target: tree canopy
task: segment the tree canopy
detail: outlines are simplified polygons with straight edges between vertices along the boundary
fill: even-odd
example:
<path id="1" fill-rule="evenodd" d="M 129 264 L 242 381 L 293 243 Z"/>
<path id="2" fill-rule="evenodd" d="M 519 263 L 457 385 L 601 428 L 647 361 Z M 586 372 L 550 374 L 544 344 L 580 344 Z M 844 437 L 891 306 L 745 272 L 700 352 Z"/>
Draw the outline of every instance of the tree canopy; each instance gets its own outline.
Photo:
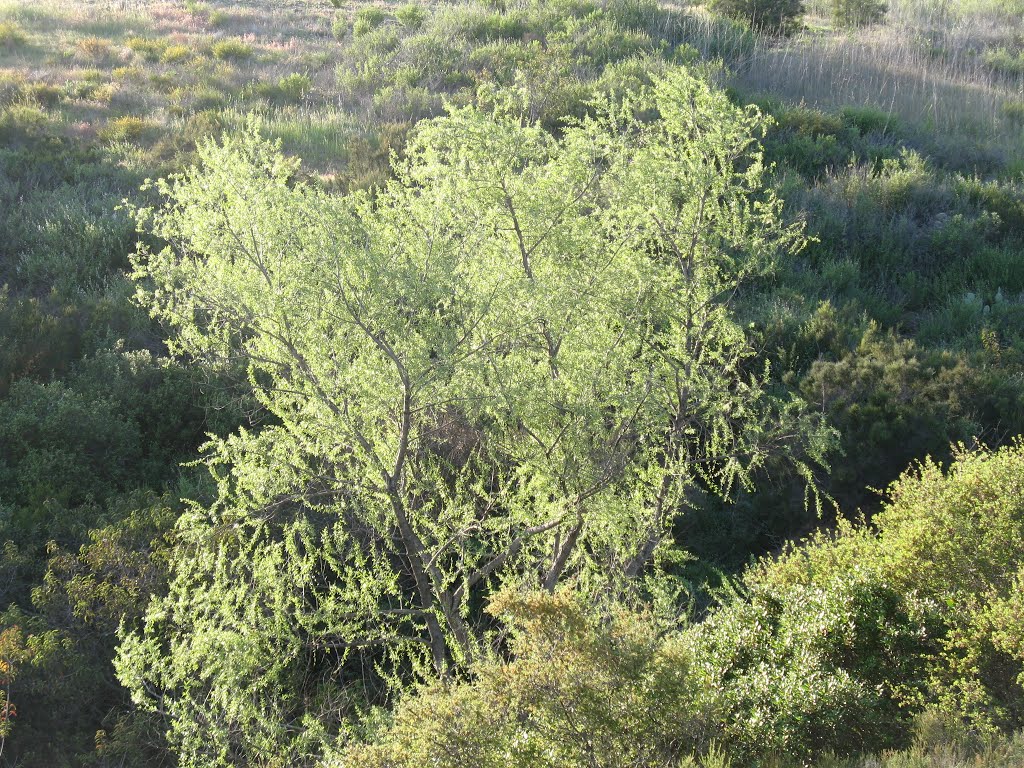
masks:
<path id="1" fill-rule="evenodd" d="M 375 195 L 332 196 L 294 180 L 296 165 L 254 131 L 200 147 L 201 165 L 158 185 L 164 205 L 138 211 L 140 225 L 167 246 L 140 250 L 134 260 L 140 300 L 169 328 L 174 352 L 216 365 L 242 364 L 267 417 L 264 428 L 210 441 L 206 456 L 220 488 L 218 501 L 181 517 L 168 597 L 153 600 L 142 631 L 124 635 L 117 666 L 135 699 L 167 716 L 184 764 L 231 764 L 234 754 L 275 755 L 299 763 L 318 751 L 321 737 L 349 714 L 416 675 L 453 675 L 491 650 L 501 627 L 479 607 L 496 587 L 553 590 L 568 583 L 595 602 L 671 590 L 663 576 L 673 548 L 672 527 L 697 490 L 728 495 L 773 457 L 785 457 L 810 479 L 810 464 L 823 461 L 832 434 L 797 400 L 779 395 L 732 309 L 739 292 L 805 243 L 801 225 L 783 223 L 780 202 L 766 187 L 760 140 L 769 121 L 755 109 L 738 107 L 700 76 L 679 68 L 623 102 L 604 102 L 556 135 L 523 119 L 510 102 L 490 109 L 459 108 L 417 127 L 389 185 Z"/>

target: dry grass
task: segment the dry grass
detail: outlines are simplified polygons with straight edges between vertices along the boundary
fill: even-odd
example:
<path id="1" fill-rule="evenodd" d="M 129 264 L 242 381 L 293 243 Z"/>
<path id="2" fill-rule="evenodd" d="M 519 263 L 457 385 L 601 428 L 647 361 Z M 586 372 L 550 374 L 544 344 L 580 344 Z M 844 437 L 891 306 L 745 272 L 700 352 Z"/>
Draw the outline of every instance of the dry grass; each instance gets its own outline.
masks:
<path id="1" fill-rule="evenodd" d="M 807 30 L 785 41 L 758 40 L 752 44 L 725 46 L 724 56 L 734 75 L 734 84 L 750 96 L 768 96 L 790 103 L 832 111 L 844 106 L 867 106 L 887 112 L 904 125 L 931 134 L 950 146 L 963 141 L 1000 155 L 1012 170 L 1024 170 L 1024 133 L 1021 116 L 1024 103 L 1024 73 L 992 67 L 993 51 L 1015 52 L 1024 49 L 1024 16 L 1009 14 L 992 0 L 961 0 L 960 4 L 935 0 L 905 0 L 893 3 L 884 24 L 852 32 L 839 32 L 829 26 L 827 0 L 813 0 L 808 5 Z M 707 36 L 722 35 L 710 18 L 703 17 Z"/>
<path id="2" fill-rule="evenodd" d="M 330 30 L 335 11 L 328 3 L 311 0 L 185 3 L 180 0 L 43 0 L 0 0 L 0 29 L 5 30 L 0 46 L 0 69 L 19 73 L 24 81 L 17 88 L 18 94 L 60 92 L 59 106 L 50 115 L 50 127 L 72 137 L 110 144 L 132 143 L 153 151 L 155 163 L 164 160 L 175 135 L 200 112 L 230 110 L 232 117 L 240 110 L 255 109 L 270 115 L 277 106 L 258 95 L 283 92 L 300 77 L 305 79 L 298 95 L 310 117 L 307 140 L 294 142 L 332 173 L 338 164 L 329 160 L 338 150 L 339 137 L 351 134 L 349 129 L 334 136 L 322 126 L 345 121 L 322 116 L 342 109 L 332 76 L 341 51 Z M 293 137 L 301 133 L 302 116 L 292 113 L 277 122 L 292 124 L 287 133 Z"/>
<path id="3" fill-rule="evenodd" d="M 268 93 L 285 78 L 297 74 L 310 78 L 310 87 L 302 92 L 302 107 L 318 117 L 336 111 L 359 113 L 333 75 L 353 32 L 340 44 L 332 37 L 332 19 L 359 19 L 358 10 L 385 4 L 346 0 L 338 10 L 324 0 L 249 0 L 245 2 L 162 0 L 40 0 L 0 0 L 0 23 L 34 44 L 0 47 L 0 67 L 30 72 L 35 83 L 60 87 L 83 80 L 72 67 L 90 67 L 89 86 L 71 86 L 61 109 L 67 127 L 90 123 L 94 134 L 105 135 L 104 126 L 143 104 L 147 120 L 168 130 L 174 121 L 210 109 L 274 109 L 275 103 L 245 104 L 245 94 Z M 837 33 L 827 27 L 827 0 L 809 0 L 809 30 L 781 43 L 747 37 L 695 10 L 688 18 L 687 35 L 707 54 L 723 56 L 733 71 L 736 85 L 748 96 L 770 95 L 783 101 L 831 110 L 848 105 L 872 106 L 924 131 L 947 137 L 949 146 L 967 140 L 1004 156 L 1010 165 L 1024 170 L 1024 74 L 994 70 L 992 52 L 1004 50 L 1009 57 L 1024 47 L 1024 18 L 1009 16 L 997 4 L 1024 0 L 895 0 L 884 25 L 852 33 Z M 332 139 L 312 152 L 319 162 L 334 150 Z M 325 132 L 311 125 L 311 135 L 325 136 Z"/>

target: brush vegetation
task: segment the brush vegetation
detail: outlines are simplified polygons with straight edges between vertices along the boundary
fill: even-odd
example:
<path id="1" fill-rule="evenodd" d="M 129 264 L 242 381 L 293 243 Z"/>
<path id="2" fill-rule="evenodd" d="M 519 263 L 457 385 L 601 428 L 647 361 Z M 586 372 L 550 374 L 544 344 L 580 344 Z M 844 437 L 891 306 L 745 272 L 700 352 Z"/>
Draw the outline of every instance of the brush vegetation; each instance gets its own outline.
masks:
<path id="1" fill-rule="evenodd" d="M 1016 768 L 1024 757 L 1024 144 L 1024 9 L 1017 0 L 660 3 L 653 0 L 471 0 L 455 3 L 0 0 L 0 764 L 14 766 L 345 766 L 581 766 L 667 768 Z"/>

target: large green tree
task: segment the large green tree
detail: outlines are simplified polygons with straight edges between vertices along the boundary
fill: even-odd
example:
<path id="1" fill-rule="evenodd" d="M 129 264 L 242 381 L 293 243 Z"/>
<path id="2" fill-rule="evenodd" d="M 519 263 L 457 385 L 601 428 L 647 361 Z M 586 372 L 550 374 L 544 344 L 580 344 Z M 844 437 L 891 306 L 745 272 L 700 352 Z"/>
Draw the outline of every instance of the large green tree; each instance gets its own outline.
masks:
<path id="1" fill-rule="evenodd" d="M 754 108 L 740 109 L 703 79 L 679 69 L 623 104 L 605 104 L 557 138 L 507 107 L 453 109 L 446 117 L 420 124 L 389 184 L 376 195 L 331 196 L 293 180 L 295 164 L 252 133 L 201 147 L 202 166 L 158 185 L 166 204 L 138 212 L 144 228 L 169 245 L 158 252 L 142 249 L 135 259 L 140 299 L 171 329 L 174 352 L 216 365 L 245 363 L 269 426 L 211 441 L 206 455 L 221 488 L 218 503 L 183 516 L 169 595 L 152 603 L 142 630 L 124 636 L 117 669 L 137 700 L 163 713 L 185 764 L 231 764 L 249 755 L 301 763 L 318 755 L 323 740 L 369 695 L 415 675 L 451 675 L 489 650 L 495 627 L 478 607 L 496 585 L 553 590 L 568 582 L 594 600 L 618 599 L 648 589 L 672 543 L 671 525 L 699 488 L 726 494 L 772 457 L 786 456 L 809 475 L 807 460 L 820 461 L 830 434 L 794 400 L 776 395 L 731 308 L 738 291 L 804 242 L 801 227 L 780 221 L 780 202 L 765 188 L 760 142 L 767 121 Z M 369 684 L 345 686 L 357 675 Z"/>

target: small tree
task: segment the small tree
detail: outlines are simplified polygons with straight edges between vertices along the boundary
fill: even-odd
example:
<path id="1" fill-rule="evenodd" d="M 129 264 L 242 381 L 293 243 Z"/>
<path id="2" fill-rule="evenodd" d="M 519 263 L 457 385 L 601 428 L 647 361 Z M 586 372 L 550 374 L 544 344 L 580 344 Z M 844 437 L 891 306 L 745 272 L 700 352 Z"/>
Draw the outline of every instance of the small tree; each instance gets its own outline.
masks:
<path id="1" fill-rule="evenodd" d="M 389 689 L 411 675 L 449 675 L 482 655 L 493 623 L 478 608 L 494 586 L 552 589 L 570 580 L 589 600 L 613 599 L 634 591 L 670 542 L 670 527 L 696 485 L 726 494 L 771 456 L 820 458 L 829 434 L 795 401 L 774 397 L 730 306 L 745 283 L 803 244 L 801 228 L 780 222 L 780 202 L 765 190 L 759 138 L 767 122 L 755 109 L 739 109 L 700 79 L 679 69 L 636 100 L 567 129 L 561 140 L 511 114 L 464 108 L 418 127 L 392 182 L 377 196 L 332 197 L 291 181 L 295 165 L 252 133 L 201 148 L 204 165 L 159 186 L 168 203 L 139 213 L 142 224 L 171 245 L 156 254 L 142 249 L 135 260 L 141 300 L 174 330 L 173 350 L 214 364 L 241 360 L 271 420 L 259 434 L 244 431 L 208 445 L 208 461 L 221 486 L 218 502 L 182 517 L 169 596 L 153 602 L 142 632 L 124 637 L 117 668 L 136 699 L 166 713 L 184 765 L 229 764 L 247 754 L 276 755 L 289 764 L 308 763 L 318 744 L 377 685 Z M 340 684 L 357 672 L 366 683 L 357 696 Z M 651 124 L 636 118 L 655 106 L 662 117 Z"/>

